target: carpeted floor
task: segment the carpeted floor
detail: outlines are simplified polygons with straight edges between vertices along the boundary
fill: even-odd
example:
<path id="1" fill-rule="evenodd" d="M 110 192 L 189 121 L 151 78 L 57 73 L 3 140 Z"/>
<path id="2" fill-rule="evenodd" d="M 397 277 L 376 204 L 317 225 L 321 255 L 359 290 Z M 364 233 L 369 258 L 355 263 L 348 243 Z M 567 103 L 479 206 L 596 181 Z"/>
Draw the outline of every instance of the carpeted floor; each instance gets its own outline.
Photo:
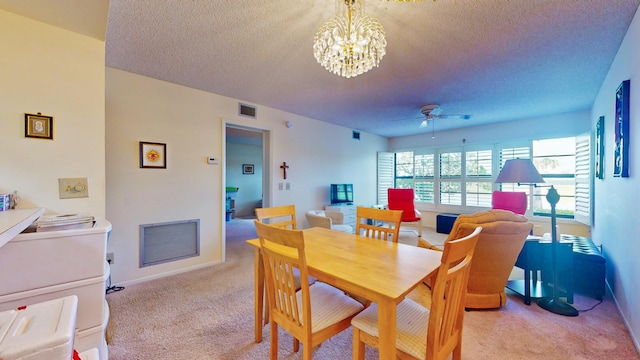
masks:
<path id="1" fill-rule="evenodd" d="M 250 220 L 235 219 L 227 223 L 227 259 L 226 263 L 139 284 L 127 286 L 125 290 L 107 295 L 111 312 L 109 355 L 111 360 L 158 359 L 267 359 L 269 352 L 269 336 L 268 325 L 263 328 L 263 343 L 254 343 L 253 300 L 253 250 L 243 241 L 256 236 Z M 518 295 L 509 295 L 507 306 L 499 310 L 473 311 L 465 313 L 463 359 L 602 359 L 615 360 L 640 359 L 627 330 L 621 320 L 611 299 L 607 298 L 591 311 L 583 312 L 577 317 L 566 317 L 550 313 L 534 304 L 526 306 Z M 351 359 L 351 330 L 347 330 L 330 339 L 314 351 L 314 359 L 322 360 Z M 281 330 L 279 359 L 301 359 L 301 353 L 293 353 L 291 337 Z M 587 309 L 598 303 L 593 299 L 576 294 L 574 306 L 579 309 Z M 422 286 L 409 295 L 413 300 L 423 301 L 428 294 L 426 287 Z M 413 233 L 402 231 L 400 242 L 414 244 L 418 241 Z M 424 237 L 441 244 L 445 236 L 426 230 Z M 367 348 L 366 359 L 378 359 L 377 351 Z"/>

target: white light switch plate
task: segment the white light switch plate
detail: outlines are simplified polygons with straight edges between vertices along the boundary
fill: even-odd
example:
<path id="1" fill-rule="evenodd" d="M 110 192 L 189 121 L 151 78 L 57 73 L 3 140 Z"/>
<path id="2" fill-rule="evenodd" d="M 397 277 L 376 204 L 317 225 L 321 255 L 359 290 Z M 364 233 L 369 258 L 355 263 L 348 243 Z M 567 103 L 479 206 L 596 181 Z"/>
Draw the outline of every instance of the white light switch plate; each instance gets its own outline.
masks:
<path id="1" fill-rule="evenodd" d="M 88 185 L 87 178 L 59 178 L 59 194 L 61 199 L 70 198 L 79 198 L 88 197 Z"/>

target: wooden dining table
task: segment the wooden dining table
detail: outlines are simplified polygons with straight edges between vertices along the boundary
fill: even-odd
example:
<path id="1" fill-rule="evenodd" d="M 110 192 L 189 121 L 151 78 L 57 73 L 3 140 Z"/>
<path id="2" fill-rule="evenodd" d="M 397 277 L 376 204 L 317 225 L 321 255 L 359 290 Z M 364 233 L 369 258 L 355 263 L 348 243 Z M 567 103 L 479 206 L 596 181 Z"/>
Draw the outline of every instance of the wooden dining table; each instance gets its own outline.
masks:
<path id="1" fill-rule="evenodd" d="M 426 249 L 404 244 L 372 239 L 362 236 L 315 227 L 303 230 L 308 271 L 310 275 L 321 281 L 378 304 L 379 350 L 380 359 L 396 359 L 396 305 L 400 302 L 432 272 L 440 265 L 442 252 Z M 254 247 L 255 255 L 254 262 L 255 342 L 262 342 L 264 298 L 264 272 L 259 239 L 246 240 L 248 244 Z"/>

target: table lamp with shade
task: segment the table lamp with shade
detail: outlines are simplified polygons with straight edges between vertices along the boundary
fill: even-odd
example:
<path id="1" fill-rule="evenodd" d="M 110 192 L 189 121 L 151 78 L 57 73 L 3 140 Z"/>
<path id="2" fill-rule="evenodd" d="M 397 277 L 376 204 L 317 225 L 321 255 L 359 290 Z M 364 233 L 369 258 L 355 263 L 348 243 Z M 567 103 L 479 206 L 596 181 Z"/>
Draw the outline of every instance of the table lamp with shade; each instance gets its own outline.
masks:
<path id="1" fill-rule="evenodd" d="M 560 197 L 553 185 L 550 185 L 546 198 L 551 207 L 551 220 L 552 254 L 553 286 L 553 297 L 544 297 L 536 301 L 539 306 L 549 311 L 560 315 L 571 316 L 578 316 L 578 311 L 571 305 L 561 300 L 558 295 L 557 253 L 558 241 L 559 241 L 556 224 L 556 205 L 559 201 Z M 538 183 L 544 183 L 544 180 L 535 167 L 533 163 L 530 159 L 523 159 L 517 158 L 506 161 L 495 182 L 498 183 L 516 183 L 519 185 L 531 185 L 535 187 L 539 187 Z M 524 286 L 530 286 L 528 283 Z"/>

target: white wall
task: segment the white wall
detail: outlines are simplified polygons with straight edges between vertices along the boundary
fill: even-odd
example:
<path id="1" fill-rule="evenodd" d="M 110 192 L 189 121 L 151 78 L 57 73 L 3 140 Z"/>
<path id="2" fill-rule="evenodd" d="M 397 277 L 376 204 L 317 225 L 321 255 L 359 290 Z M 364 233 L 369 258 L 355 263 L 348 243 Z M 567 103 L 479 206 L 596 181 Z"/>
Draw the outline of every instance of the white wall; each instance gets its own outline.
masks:
<path id="1" fill-rule="evenodd" d="M 224 260 L 224 214 L 225 186 L 239 186 L 233 183 L 225 184 L 225 154 L 223 130 L 226 123 L 264 129 L 270 132 L 272 148 L 268 155 L 273 159 L 268 174 L 270 181 L 271 205 L 296 204 L 300 228 L 304 226 L 304 211 L 326 205 L 328 201 L 328 187 L 331 182 L 353 182 L 356 189 L 356 200 L 366 204 L 375 202 L 376 189 L 376 152 L 387 149 L 387 139 L 362 133 L 361 141 L 352 140 L 350 129 L 264 107 L 258 105 L 258 119 L 252 120 L 237 117 L 238 102 L 246 102 L 157 80 L 111 68 L 106 68 L 106 136 L 107 218 L 114 224 L 108 247 L 115 256 L 115 263 L 112 267 L 112 282 L 117 283 L 130 283 L 162 276 L 218 262 Z M 193 218 L 200 219 L 201 256 L 143 268 L 138 268 L 139 224 L 168 222 Z M 167 169 L 141 169 L 138 165 L 138 141 L 167 143 Z M 287 182 L 291 183 L 291 190 L 278 190 L 278 182 L 283 182 L 280 166 L 284 160 L 289 166 Z M 206 164 L 206 156 L 221 157 L 220 165 Z M 286 119 L 293 122 L 292 129 L 285 126 Z"/>
<path id="2" fill-rule="evenodd" d="M 0 10 L 0 101 L 0 193 L 17 191 L 21 199 L 18 208 L 45 207 L 47 213 L 59 213 L 86 212 L 98 217 L 105 217 L 105 110 L 104 42 Z M 24 138 L 24 113 L 39 113 L 53 117 L 53 140 Z M 89 189 L 89 198 L 59 199 L 58 178 L 87 177 Z"/>
<path id="3" fill-rule="evenodd" d="M 640 49 L 640 12 L 637 12 L 630 26 L 621 46 L 596 98 L 591 113 L 592 129 L 596 128 L 597 119 L 601 116 L 605 116 L 604 157 L 604 179 L 595 179 L 595 219 L 592 229 L 594 241 L 602 244 L 604 254 L 607 260 L 607 281 L 613 292 L 621 312 L 632 334 L 636 347 L 640 349 L 640 307 L 637 302 L 640 297 L 640 282 L 637 277 L 640 272 L 640 263 L 638 259 L 640 252 L 640 239 L 636 226 L 631 226 L 637 222 L 637 207 L 640 202 L 640 127 Z M 615 92 L 621 82 L 630 79 L 630 119 L 629 178 L 613 178 L 614 127 L 615 115 Z"/>

